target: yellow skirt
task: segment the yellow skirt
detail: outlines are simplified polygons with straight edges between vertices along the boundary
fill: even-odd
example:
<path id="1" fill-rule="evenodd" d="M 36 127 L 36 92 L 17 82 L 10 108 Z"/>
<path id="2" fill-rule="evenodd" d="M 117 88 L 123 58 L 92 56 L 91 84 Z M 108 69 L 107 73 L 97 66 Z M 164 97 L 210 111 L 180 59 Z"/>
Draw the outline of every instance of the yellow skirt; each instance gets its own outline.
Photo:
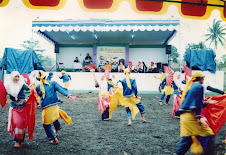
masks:
<path id="1" fill-rule="evenodd" d="M 192 113 L 184 113 L 180 115 L 180 135 L 181 137 L 194 136 L 200 136 L 204 137 L 214 135 L 214 134 L 211 128 L 209 127 L 203 126 L 205 125 L 200 125 L 196 119 L 195 117 L 195 113 L 194 112 Z"/>
<path id="2" fill-rule="evenodd" d="M 59 112 L 59 108 L 58 105 L 56 105 L 43 109 L 42 114 L 42 120 L 43 124 L 47 125 L 52 123 L 56 121 L 56 120 L 60 118 Z"/>
<path id="3" fill-rule="evenodd" d="M 139 110 L 136 105 L 137 104 L 140 102 L 140 99 L 135 97 L 136 96 L 132 96 L 130 97 L 124 97 L 124 101 L 125 107 L 129 107 L 132 115 L 132 119 L 135 119 L 136 114 L 139 113 Z"/>
<path id="4" fill-rule="evenodd" d="M 65 83 L 64 84 L 64 88 L 66 88 L 66 90 L 69 86 L 70 81 L 69 81 Z"/>
<path id="5" fill-rule="evenodd" d="M 167 96 L 173 94 L 173 90 L 172 86 L 165 86 L 163 90 L 162 91 L 162 95 L 165 91 L 165 96 Z"/>

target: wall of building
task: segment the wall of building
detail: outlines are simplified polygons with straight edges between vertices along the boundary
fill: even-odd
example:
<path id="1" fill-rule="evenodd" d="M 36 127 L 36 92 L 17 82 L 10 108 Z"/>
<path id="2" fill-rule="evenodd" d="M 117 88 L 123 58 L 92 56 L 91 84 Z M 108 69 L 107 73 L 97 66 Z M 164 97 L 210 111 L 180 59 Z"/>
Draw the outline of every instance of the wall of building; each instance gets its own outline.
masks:
<path id="1" fill-rule="evenodd" d="M 85 58 L 87 53 L 89 53 L 92 58 L 93 56 L 92 57 L 93 49 L 92 47 L 60 47 L 59 52 L 60 53 L 56 53 L 56 59 L 57 63 L 63 63 L 64 67 L 67 68 L 72 68 L 74 60 L 75 60 L 75 57 L 79 57 L 77 58 L 81 61 L 79 62 L 83 62 L 84 58 Z"/>
<path id="2" fill-rule="evenodd" d="M 130 48 L 129 51 L 129 60 L 133 62 L 134 65 L 137 65 L 139 61 L 144 61 L 148 68 L 148 66 L 150 66 L 151 61 L 154 61 L 156 63 L 158 62 L 167 63 L 167 60 L 168 62 L 167 56 L 165 52 L 165 48 Z"/>

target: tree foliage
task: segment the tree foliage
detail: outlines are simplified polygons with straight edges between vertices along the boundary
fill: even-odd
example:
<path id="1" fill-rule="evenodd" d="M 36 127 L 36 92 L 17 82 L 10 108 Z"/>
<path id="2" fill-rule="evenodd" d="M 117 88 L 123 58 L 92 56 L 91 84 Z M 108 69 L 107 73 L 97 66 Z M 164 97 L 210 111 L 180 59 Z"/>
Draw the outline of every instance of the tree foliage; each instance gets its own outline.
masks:
<path id="1" fill-rule="evenodd" d="M 171 48 L 171 54 L 169 56 L 169 62 L 170 64 L 174 63 L 178 63 L 178 58 L 180 55 L 178 52 L 176 47 L 172 45 Z"/>
<path id="2" fill-rule="evenodd" d="M 223 47 L 226 41 L 225 37 L 224 39 L 225 35 L 225 31 L 226 29 L 225 25 L 221 25 L 222 21 L 220 20 L 216 21 L 216 19 L 214 19 L 212 26 L 211 28 L 209 25 L 208 33 L 204 36 L 206 37 L 206 41 L 210 41 L 210 47 L 212 43 L 214 43 L 214 47 L 216 47 L 213 49 L 217 49 L 218 45 L 219 42 Z"/>
<path id="3" fill-rule="evenodd" d="M 220 71 L 220 69 L 226 67 L 226 54 L 224 55 L 220 58 L 221 59 L 216 60 L 217 67 Z"/>

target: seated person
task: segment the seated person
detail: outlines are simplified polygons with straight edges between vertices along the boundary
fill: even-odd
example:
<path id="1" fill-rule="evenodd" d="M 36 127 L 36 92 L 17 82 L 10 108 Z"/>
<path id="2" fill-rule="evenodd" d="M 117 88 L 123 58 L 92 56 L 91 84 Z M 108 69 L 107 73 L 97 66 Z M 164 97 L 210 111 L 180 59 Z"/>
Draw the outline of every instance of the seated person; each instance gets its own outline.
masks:
<path id="1" fill-rule="evenodd" d="M 100 61 L 98 67 L 98 71 L 100 72 L 105 70 L 105 61 L 102 55 L 100 58 Z"/>
<path id="2" fill-rule="evenodd" d="M 90 56 L 88 52 L 85 58 L 85 60 L 92 60 L 91 56 Z"/>
<path id="3" fill-rule="evenodd" d="M 79 62 L 78 57 L 75 57 L 77 58 L 73 61 L 76 63 L 79 63 L 80 61 Z"/>
<path id="4" fill-rule="evenodd" d="M 97 66 L 93 65 L 93 61 L 91 61 L 90 64 L 83 67 L 83 72 L 91 71 L 95 71 L 96 67 Z"/>
<path id="5" fill-rule="evenodd" d="M 129 65 L 126 67 L 129 68 L 130 72 L 134 72 L 135 69 L 134 66 L 131 61 L 129 61 Z"/>
<path id="6" fill-rule="evenodd" d="M 125 66 L 124 66 L 122 61 L 120 61 L 120 63 L 118 67 L 118 72 L 124 72 Z"/>
<path id="7" fill-rule="evenodd" d="M 111 67 L 112 67 L 112 72 L 117 72 L 118 70 L 118 65 L 116 61 L 114 61 Z"/>
<path id="8" fill-rule="evenodd" d="M 152 72 L 153 72 L 153 71 L 156 67 L 156 65 L 152 60 L 151 64 L 147 70 L 147 72 L 150 72 L 148 73 Z"/>
<path id="9" fill-rule="evenodd" d="M 136 65 L 136 69 L 135 72 L 137 72 L 141 73 L 143 70 L 143 66 L 139 60 L 137 67 Z"/>
<path id="10" fill-rule="evenodd" d="M 110 69 L 110 73 L 112 69 L 112 67 L 109 63 L 109 61 L 106 61 L 105 67 L 106 69 L 106 67 Z M 104 68 L 104 70 L 105 70 L 105 69 Z"/>

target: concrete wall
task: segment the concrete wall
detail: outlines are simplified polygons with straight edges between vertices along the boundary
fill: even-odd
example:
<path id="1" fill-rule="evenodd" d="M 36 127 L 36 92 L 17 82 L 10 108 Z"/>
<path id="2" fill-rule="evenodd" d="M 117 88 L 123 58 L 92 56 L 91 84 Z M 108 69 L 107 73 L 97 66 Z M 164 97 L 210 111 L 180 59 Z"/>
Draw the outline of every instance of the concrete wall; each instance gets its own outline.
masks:
<path id="1" fill-rule="evenodd" d="M 93 73 L 85 72 L 69 72 L 68 74 L 73 78 L 69 87 L 69 90 L 73 92 L 89 92 L 91 91 L 98 92 L 98 89 L 93 85 L 95 85 L 94 78 L 92 74 Z M 139 93 L 158 93 L 158 88 L 160 81 L 160 80 L 154 78 L 154 76 L 159 76 L 159 74 L 157 73 L 131 73 L 131 76 L 135 78 L 137 83 Z M 223 90 L 224 86 L 224 72 L 218 71 L 217 70 L 216 74 L 212 74 L 208 72 L 204 72 L 205 76 L 206 76 L 205 80 L 205 84 L 207 84 L 218 89 Z M 62 80 L 57 77 L 62 75 L 61 74 L 60 72 L 54 72 L 54 78 L 59 84 L 63 85 Z M 123 73 L 110 73 L 115 75 L 116 77 L 116 81 L 123 79 L 125 77 Z M 101 79 L 99 78 L 105 73 L 95 73 L 97 79 Z M 5 80 L 9 79 L 9 74 L 5 74 Z M 46 73 L 47 75 L 48 77 L 48 73 Z"/>
<path id="2" fill-rule="evenodd" d="M 85 58 L 87 53 L 89 53 L 92 58 L 93 48 L 91 47 L 60 47 L 59 52 L 60 53 L 56 53 L 56 59 L 57 63 L 64 63 L 64 67 L 67 68 L 72 68 L 74 60 L 75 60 L 75 57 L 79 57 L 77 58 L 81 61 L 79 62 L 83 62 L 84 58 Z"/>
<path id="3" fill-rule="evenodd" d="M 150 66 L 151 61 L 154 61 L 156 63 L 158 62 L 167 63 L 168 59 L 167 60 L 167 55 L 165 53 L 165 48 L 130 48 L 129 51 L 129 61 L 132 61 L 134 65 L 137 65 L 139 61 L 144 61 L 147 66 Z"/>

